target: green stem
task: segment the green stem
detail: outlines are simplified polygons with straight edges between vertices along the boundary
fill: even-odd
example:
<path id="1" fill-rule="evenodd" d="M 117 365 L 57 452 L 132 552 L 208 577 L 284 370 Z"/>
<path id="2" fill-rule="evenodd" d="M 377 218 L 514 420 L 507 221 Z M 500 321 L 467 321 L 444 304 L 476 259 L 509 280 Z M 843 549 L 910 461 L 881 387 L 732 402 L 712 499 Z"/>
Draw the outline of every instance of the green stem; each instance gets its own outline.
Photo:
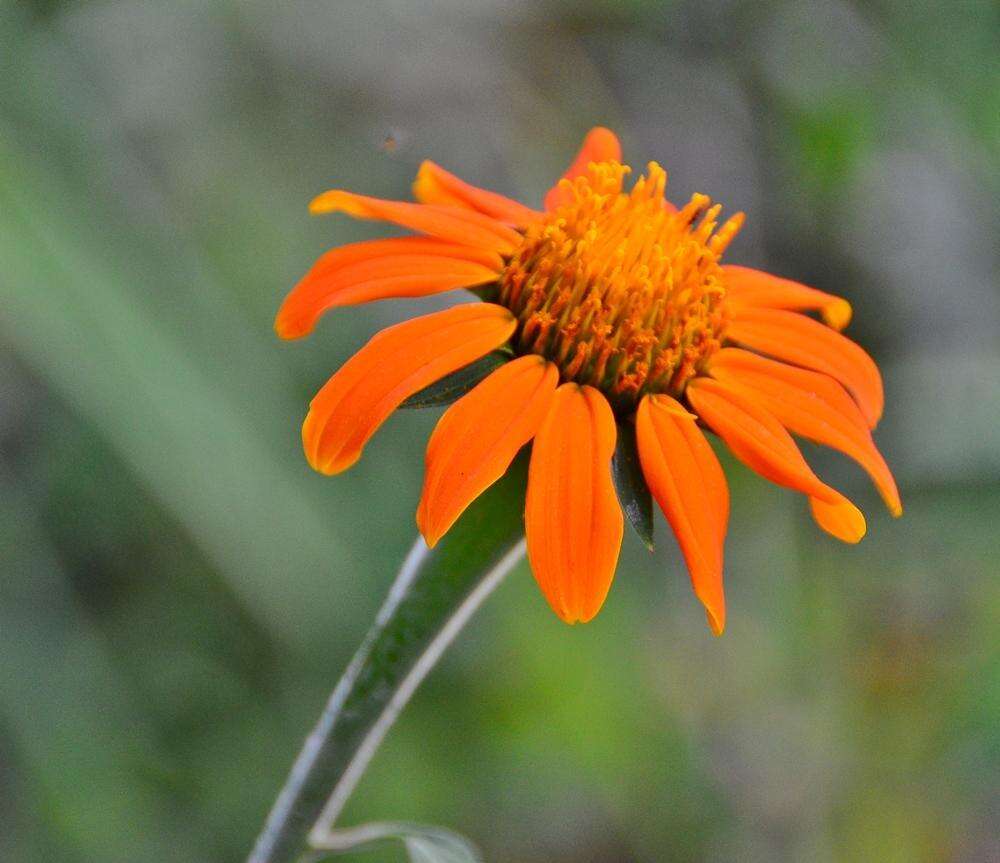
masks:
<path id="1" fill-rule="evenodd" d="M 431 551 L 419 539 L 409 554 L 373 626 L 333 692 L 313 732 L 308 737 L 246 863 L 294 863 L 323 851 L 344 850 L 391 834 L 386 824 L 334 830 L 333 825 L 399 712 L 477 608 L 524 555 L 522 507 L 525 472 L 523 460 L 518 460 L 506 476 L 471 506 L 444 540 Z"/>

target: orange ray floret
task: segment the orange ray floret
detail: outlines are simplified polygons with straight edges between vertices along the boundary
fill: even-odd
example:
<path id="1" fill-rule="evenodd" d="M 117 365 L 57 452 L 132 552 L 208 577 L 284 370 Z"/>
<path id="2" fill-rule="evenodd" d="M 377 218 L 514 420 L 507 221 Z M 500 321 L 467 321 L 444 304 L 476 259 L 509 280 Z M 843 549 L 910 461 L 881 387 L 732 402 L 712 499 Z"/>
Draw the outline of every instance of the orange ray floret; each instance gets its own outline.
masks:
<path id="1" fill-rule="evenodd" d="M 421 297 L 461 288 L 470 288 L 496 281 L 498 272 L 479 263 L 450 256 L 427 254 L 402 254 L 383 256 L 347 265 L 320 275 L 309 275 L 300 282 L 285 301 L 276 320 L 276 331 L 284 338 L 296 338 L 309 334 L 323 313 L 331 308 L 359 304 L 383 299 Z"/>
<path id="2" fill-rule="evenodd" d="M 517 231 L 501 222 L 475 211 L 446 206 L 419 204 L 385 200 L 356 194 L 341 190 L 332 190 L 321 194 L 310 203 L 310 211 L 314 214 L 341 212 L 359 218 L 386 220 L 441 239 L 488 249 L 508 255 L 519 245 L 521 236 Z"/>
<path id="3" fill-rule="evenodd" d="M 586 622 L 599 612 L 612 582 L 623 535 L 624 519 L 612 482 L 610 464 L 616 442 L 615 418 L 604 396 L 595 388 L 570 383 L 558 387 L 550 410 L 535 439 L 530 463 L 525 513 L 528 557 L 536 580 L 554 612 L 567 623 Z"/>
<path id="4" fill-rule="evenodd" d="M 851 320 L 852 308 L 846 300 L 788 279 L 746 267 L 735 265 L 721 265 L 722 272 L 729 301 L 735 306 L 744 306 L 802 311 L 818 310 L 827 324 L 837 330 L 843 330 Z"/>
<path id="5" fill-rule="evenodd" d="M 303 442 L 308 461 L 318 471 L 328 474 L 340 473 L 356 462 L 368 440 L 391 413 L 409 396 L 452 372 L 472 362 L 505 342 L 517 323 L 508 310 L 497 305 L 478 303 L 459 306 L 404 322 L 381 331 L 334 374 L 313 400 L 302 430 Z"/>
<path id="6" fill-rule="evenodd" d="M 801 314 L 778 309 L 742 308 L 735 311 L 726 335 L 730 340 L 781 360 L 827 374 L 844 385 L 856 400 L 870 428 L 875 428 L 881 416 L 884 400 L 881 376 L 873 360 L 860 346 L 826 326 Z"/>
<path id="7" fill-rule="evenodd" d="M 735 388 L 764 407 L 790 431 L 814 442 L 832 447 L 849 456 L 868 472 L 893 515 L 898 516 L 902 511 L 898 490 L 887 464 L 877 449 L 857 406 L 839 383 L 823 374 L 791 366 L 736 348 L 725 348 L 711 359 L 708 369 L 711 375 Z"/>
<path id="8" fill-rule="evenodd" d="M 645 396 L 639 406 L 636 418 L 636 434 L 642 470 L 652 494 L 669 522 L 684 555 L 695 592 L 705 607 L 709 625 L 715 635 L 721 634 L 725 625 L 725 604 L 723 588 L 723 546 L 728 518 L 729 496 L 725 476 L 712 448 L 696 424 L 696 419 L 675 400 L 665 395 Z"/>
<path id="9" fill-rule="evenodd" d="M 325 252 L 312 266 L 308 275 L 321 276 L 349 265 L 385 256 L 412 254 L 436 255 L 475 262 L 499 272 L 504 268 L 504 260 L 498 252 L 458 242 L 449 241 L 427 236 L 404 236 L 356 242 L 336 247 Z"/>
<path id="10" fill-rule="evenodd" d="M 576 157 L 557 184 L 547 192 L 544 202 L 544 210 L 551 212 L 574 199 L 570 183 L 562 181 L 572 181 L 586 172 L 590 163 L 622 162 L 621 146 L 616 134 L 604 127 L 595 127 L 588 132 Z"/>
<path id="11" fill-rule="evenodd" d="M 332 249 L 322 255 L 292 290 L 280 307 L 275 323 L 275 331 L 284 339 L 300 338 L 310 333 L 323 312 L 333 307 L 398 296 L 421 296 L 458 287 L 471 286 L 495 279 L 503 269 L 503 261 L 499 253 L 430 237 L 400 237 L 354 243 Z M 387 274 L 396 262 L 419 259 L 427 268 L 410 268 L 405 271 L 414 281 L 400 280 L 398 266 L 395 277 Z"/>
<path id="12" fill-rule="evenodd" d="M 433 547 L 474 500 L 504 474 L 519 450 L 533 438 L 549 410 L 559 379 L 556 366 L 538 355 L 526 355 L 499 368 L 449 408 L 439 421 L 429 441 L 426 456 L 426 471 L 422 495 L 417 511 L 417 524 L 428 545 Z"/>
<path id="13" fill-rule="evenodd" d="M 846 542 L 859 542 L 865 531 L 864 517 L 857 508 L 841 494 L 821 481 L 810 469 L 798 448 L 782 424 L 770 413 L 729 385 L 709 378 L 697 378 L 688 388 L 688 398 L 699 415 L 726 443 L 735 456 L 764 478 L 802 493 L 819 503 L 812 509 L 821 527 Z"/>
<path id="14" fill-rule="evenodd" d="M 467 208 L 514 226 L 524 226 L 540 218 L 542 214 L 518 202 L 497 193 L 471 185 L 429 160 L 425 160 L 420 167 L 413 185 L 414 197 L 422 203 Z"/>

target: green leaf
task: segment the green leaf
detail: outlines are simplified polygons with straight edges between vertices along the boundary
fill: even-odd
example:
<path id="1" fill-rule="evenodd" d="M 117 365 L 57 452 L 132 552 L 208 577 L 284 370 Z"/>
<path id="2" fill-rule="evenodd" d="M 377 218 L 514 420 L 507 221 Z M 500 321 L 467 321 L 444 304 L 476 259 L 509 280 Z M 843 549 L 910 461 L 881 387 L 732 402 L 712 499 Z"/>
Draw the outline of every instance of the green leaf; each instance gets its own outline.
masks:
<path id="1" fill-rule="evenodd" d="M 651 494 L 642 472 L 637 449 L 635 427 L 630 423 L 618 423 L 618 433 L 616 449 L 612 461 L 612 472 L 620 503 L 637 534 L 651 552 L 654 548 L 652 506 Z"/>
<path id="2" fill-rule="evenodd" d="M 370 849 L 387 841 L 401 841 L 412 863 L 481 863 L 482 859 L 475 847 L 466 839 L 450 831 L 435 827 L 405 822 L 387 822 L 333 832 L 328 839 L 313 843 L 322 856 L 314 859 L 326 859 L 332 854 L 338 854 L 348 850 L 357 851 Z"/>
<path id="3" fill-rule="evenodd" d="M 448 375 L 411 396 L 402 403 L 402 408 L 421 408 L 445 405 L 452 403 L 468 392 L 495 370 L 513 358 L 509 351 L 497 350 Z"/>
<path id="4" fill-rule="evenodd" d="M 338 853 L 394 837 L 403 840 L 414 863 L 467 863 L 479 860 L 470 844 L 453 833 L 439 828 L 379 824 L 335 830 L 333 826 L 364 770 L 402 708 L 479 605 L 524 556 L 523 511 L 528 457 L 523 452 L 504 477 L 471 505 L 443 540 L 432 550 L 419 539 L 405 561 L 374 624 L 335 689 L 317 725 L 306 742 L 247 863 L 286 863 L 316 859 L 317 853 Z"/>

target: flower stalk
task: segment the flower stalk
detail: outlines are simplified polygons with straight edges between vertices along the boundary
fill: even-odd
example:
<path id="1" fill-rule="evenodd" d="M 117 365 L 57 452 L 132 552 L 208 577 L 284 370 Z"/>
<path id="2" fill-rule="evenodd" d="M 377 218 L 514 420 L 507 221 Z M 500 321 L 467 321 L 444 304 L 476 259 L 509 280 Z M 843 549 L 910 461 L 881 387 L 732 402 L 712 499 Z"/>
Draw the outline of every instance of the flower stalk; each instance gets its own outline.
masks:
<path id="1" fill-rule="evenodd" d="M 246 863 L 297 863 L 396 837 L 411 851 L 417 846 L 449 847 L 456 859 L 476 860 L 475 852 L 461 838 L 445 830 L 409 824 L 381 824 L 335 829 L 338 817 L 393 722 L 440 657 L 489 594 L 524 557 L 523 521 L 518 500 L 523 500 L 526 470 L 523 458 L 518 460 L 507 475 L 470 507 L 446 538 L 432 550 L 421 539 L 414 545 L 364 641 L 335 688 L 314 729 L 305 742 Z"/>

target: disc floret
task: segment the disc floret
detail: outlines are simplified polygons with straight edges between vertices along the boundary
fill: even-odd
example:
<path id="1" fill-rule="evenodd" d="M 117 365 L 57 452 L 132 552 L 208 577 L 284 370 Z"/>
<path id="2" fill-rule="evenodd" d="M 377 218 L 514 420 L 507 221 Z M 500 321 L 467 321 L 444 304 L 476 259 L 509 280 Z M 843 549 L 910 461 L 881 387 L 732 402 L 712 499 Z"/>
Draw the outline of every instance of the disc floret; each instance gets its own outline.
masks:
<path id="1" fill-rule="evenodd" d="M 586 173 L 567 183 L 572 191 L 569 201 L 526 229 L 524 241 L 510 259 L 501 279 L 499 301 L 513 311 L 519 322 L 513 343 L 521 353 L 539 353 L 556 363 L 564 380 L 593 385 L 605 393 L 616 407 L 629 408 L 648 392 L 678 394 L 720 346 L 727 320 L 719 258 L 744 222 L 740 212 L 719 225 L 720 206 L 698 193 L 679 211 L 665 201 L 666 172 L 654 162 L 626 193 L 622 182 L 631 169 L 614 161 L 592 164 Z"/>

